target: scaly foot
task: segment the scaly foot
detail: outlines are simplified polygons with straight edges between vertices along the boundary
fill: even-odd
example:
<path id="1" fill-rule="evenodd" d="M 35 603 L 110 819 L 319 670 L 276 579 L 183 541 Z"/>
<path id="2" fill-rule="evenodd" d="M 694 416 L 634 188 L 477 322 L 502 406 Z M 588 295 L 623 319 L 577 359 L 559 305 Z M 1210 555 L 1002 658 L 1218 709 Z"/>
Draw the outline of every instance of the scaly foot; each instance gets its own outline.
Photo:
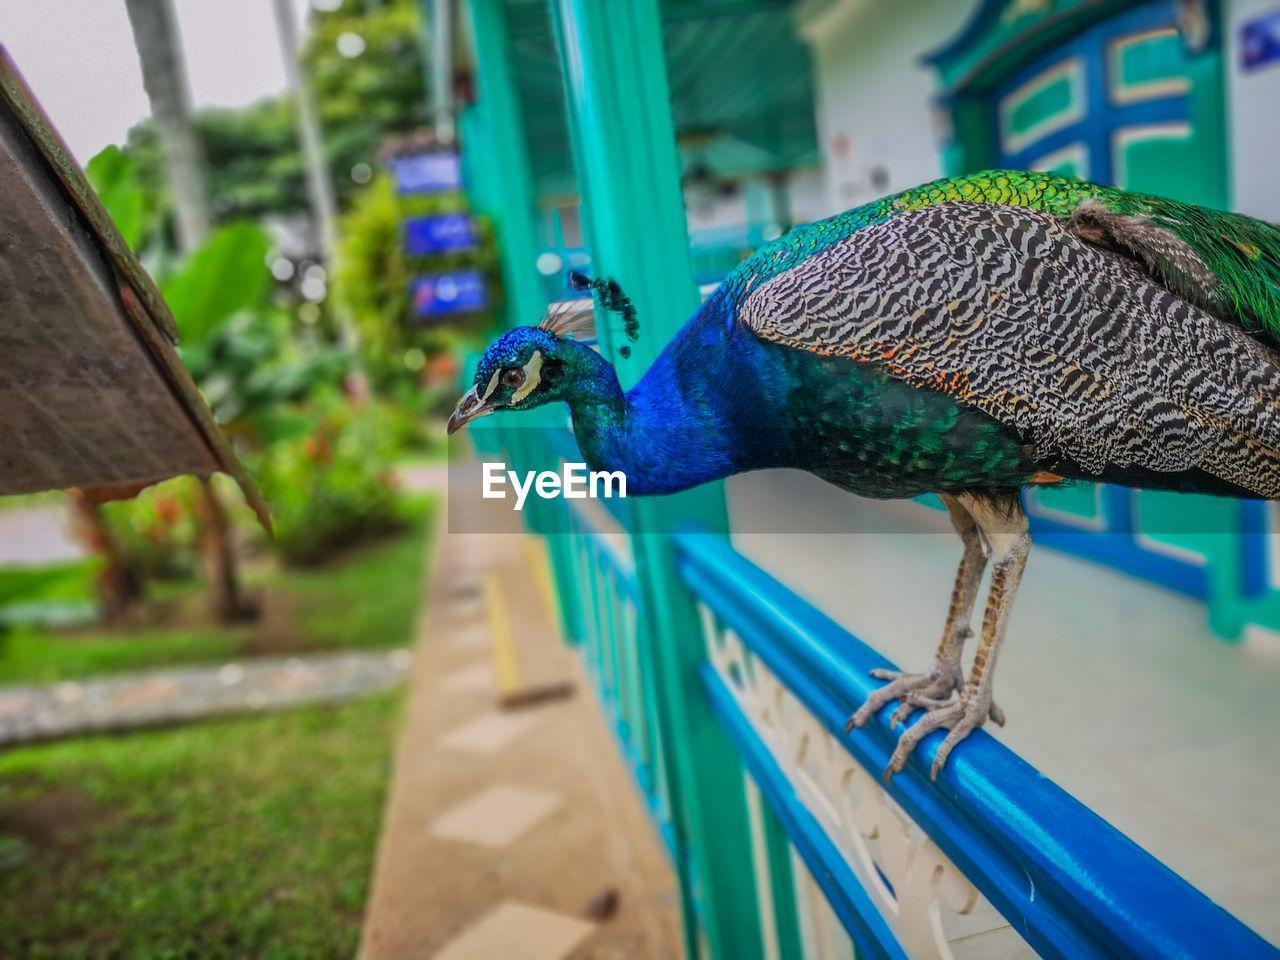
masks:
<path id="1" fill-rule="evenodd" d="M 891 726 L 904 725 L 916 709 L 926 710 L 923 717 L 902 734 L 884 774 L 885 782 L 904 769 L 907 759 L 917 743 L 934 729 L 945 727 L 952 731 L 940 747 L 931 771 L 931 779 L 935 779 L 955 745 L 989 718 L 1002 727 L 1006 717 L 988 693 L 968 695 L 964 694 L 964 680 L 959 664 L 935 661 L 928 672 L 915 674 L 885 669 L 873 669 L 870 676 L 890 682 L 874 691 L 846 723 L 845 732 L 865 725 L 888 701 L 897 700 L 901 703 L 890 718 Z"/>
<path id="2" fill-rule="evenodd" d="M 946 704 L 965 685 L 959 664 L 946 664 L 935 660 L 928 672 L 916 674 L 879 668 L 869 671 L 872 678 L 889 681 L 885 686 L 872 692 L 866 701 L 848 720 L 845 727 L 846 734 L 865 725 L 885 704 L 892 700 L 900 700 L 900 705 L 890 718 L 891 726 L 903 725 L 916 709 L 930 710 Z M 989 707 L 989 718 L 1001 727 L 1005 724 L 1004 712 L 992 701 Z"/>
<path id="3" fill-rule="evenodd" d="M 899 699 L 900 705 L 891 718 L 891 725 L 903 724 L 916 708 L 932 709 L 945 703 L 963 687 L 964 679 L 958 663 L 946 663 L 936 659 L 927 673 L 913 673 L 877 668 L 869 672 L 874 679 L 889 681 L 886 685 L 872 692 L 862 706 L 849 719 L 845 728 L 846 734 L 856 727 L 863 727 L 886 703 Z"/>
<path id="4" fill-rule="evenodd" d="M 900 736 L 883 776 L 886 786 L 893 775 L 903 770 L 910 755 L 920 741 L 935 729 L 945 728 L 950 731 L 937 751 L 930 772 L 930 780 L 935 780 L 955 745 L 984 724 L 989 717 L 1003 723 L 1003 716 L 993 704 L 989 692 L 976 693 L 967 688 L 954 700 L 931 708 Z"/>

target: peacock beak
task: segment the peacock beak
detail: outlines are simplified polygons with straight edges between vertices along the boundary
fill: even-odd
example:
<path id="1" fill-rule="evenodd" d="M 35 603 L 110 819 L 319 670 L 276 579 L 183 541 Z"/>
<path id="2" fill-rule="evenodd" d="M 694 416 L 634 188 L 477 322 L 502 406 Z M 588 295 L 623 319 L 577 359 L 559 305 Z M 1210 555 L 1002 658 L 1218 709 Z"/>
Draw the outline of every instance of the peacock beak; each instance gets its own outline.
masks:
<path id="1" fill-rule="evenodd" d="M 446 430 L 450 436 L 470 421 L 494 412 L 494 407 L 487 404 L 480 398 L 477 387 L 473 387 L 459 402 L 448 422 Z"/>

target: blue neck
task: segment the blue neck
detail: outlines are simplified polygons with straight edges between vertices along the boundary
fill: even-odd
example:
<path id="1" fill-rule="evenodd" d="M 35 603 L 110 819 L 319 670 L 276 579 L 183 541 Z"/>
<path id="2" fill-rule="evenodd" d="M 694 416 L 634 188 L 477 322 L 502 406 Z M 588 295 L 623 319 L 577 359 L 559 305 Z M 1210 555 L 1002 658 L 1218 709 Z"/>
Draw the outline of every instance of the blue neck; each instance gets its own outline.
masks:
<path id="1" fill-rule="evenodd" d="M 786 465 L 791 458 L 791 443 L 782 426 L 761 417 L 765 412 L 785 409 L 786 378 L 775 353 L 727 316 L 728 305 L 716 296 L 676 335 L 633 389 L 624 395 L 612 366 L 594 353 L 593 369 L 570 400 L 575 433 L 582 453 L 593 470 L 621 470 L 626 474 L 629 494 L 669 494 L 750 469 Z"/>

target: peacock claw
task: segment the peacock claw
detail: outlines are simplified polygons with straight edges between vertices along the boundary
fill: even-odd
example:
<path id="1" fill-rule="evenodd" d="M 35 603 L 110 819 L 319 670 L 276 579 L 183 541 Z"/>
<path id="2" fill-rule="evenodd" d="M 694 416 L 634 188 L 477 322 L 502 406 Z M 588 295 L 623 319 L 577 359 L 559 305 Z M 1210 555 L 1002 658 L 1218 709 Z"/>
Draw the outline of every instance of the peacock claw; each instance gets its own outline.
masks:
<path id="1" fill-rule="evenodd" d="M 945 728 L 950 731 L 937 751 L 930 770 L 930 779 L 935 780 L 954 747 L 972 732 L 982 726 L 988 718 L 1003 720 L 1003 714 L 992 703 L 989 693 L 971 693 L 966 690 L 953 700 L 928 711 L 901 735 L 883 775 L 886 786 L 894 775 L 903 771 L 911 753 L 922 739 L 936 729 Z"/>
<path id="2" fill-rule="evenodd" d="M 918 709 L 931 710 L 944 706 L 951 700 L 951 696 L 941 699 L 931 698 L 918 691 L 904 694 L 898 707 L 890 717 L 890 727 L 904 726 L 913 713 Z"/>
<path id="3" fill-rule="evenodd" d="M 916 709 L 933 709 L 949 701 L 963 685 L 964 679 L 958 664 L 953 665 L 935 661 L 928 672 L 915 674 L 900 671 L 877 668 L 869 672 L 874 679 L 889 681 L 886 685 L 872 692 L 864 703 L 849 719 L 845 728 L 846 734 L 856 727 L 862 727 L 886 704 L 893 700 L 900 700 L 900 705 L 891 716 L 891 727 L 905 722 Z"/>
<path id="4" fill-rule="evenodd" d="M 889 681 L 886 685 L 872 692 L 862 706 L 849 719 L 845 728 L 846 733 L 863 726 L 886 704 L 893 700 L 901 701 L 889 719 L 892 727 L 904 725 L 918 708 L 925 711 L 918 721 L 902 733 L 884 773 L 885 784 L 904 769 L 908 758 L 920 740 L 935 729 L 945 726 L 950 732 L 939 748 L 931 770 L 931 779 L 935 779 L 954 746 L 989 719 L 1003 727 L 1005 720 L 1004 712 L 996 705 L 989 692 L 977 694 L 968 692 L 959 666 L 936 661 L 928 672 L 916 674 L 879 668 L 870 671 L 872 678 Z"/>

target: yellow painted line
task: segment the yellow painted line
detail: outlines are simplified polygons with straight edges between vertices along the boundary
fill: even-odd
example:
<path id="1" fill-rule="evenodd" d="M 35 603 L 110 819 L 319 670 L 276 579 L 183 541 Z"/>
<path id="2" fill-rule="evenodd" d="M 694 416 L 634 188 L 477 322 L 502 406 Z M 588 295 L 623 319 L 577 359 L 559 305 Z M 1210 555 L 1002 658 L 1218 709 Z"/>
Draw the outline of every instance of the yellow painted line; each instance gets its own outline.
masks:
<path id="1" fill-rule="evenodd" d="M 528 564 L 543 600 L 549 617 L 555 622 L 558 617 L 556 600 L 548 547 L 545 538 L 525 533 L 523 540 Z"/>
<path id="2" fill-rule="evenodd" d="M 494 662 L 496 679 L 500 694 L 505 695 L 513 694 L 520 689 L 520 682 L 518 658 L 505 595 L 498 574 L 492 571 L 485 577 L 485 592 L 490 631 L 491 648 Z"/>

